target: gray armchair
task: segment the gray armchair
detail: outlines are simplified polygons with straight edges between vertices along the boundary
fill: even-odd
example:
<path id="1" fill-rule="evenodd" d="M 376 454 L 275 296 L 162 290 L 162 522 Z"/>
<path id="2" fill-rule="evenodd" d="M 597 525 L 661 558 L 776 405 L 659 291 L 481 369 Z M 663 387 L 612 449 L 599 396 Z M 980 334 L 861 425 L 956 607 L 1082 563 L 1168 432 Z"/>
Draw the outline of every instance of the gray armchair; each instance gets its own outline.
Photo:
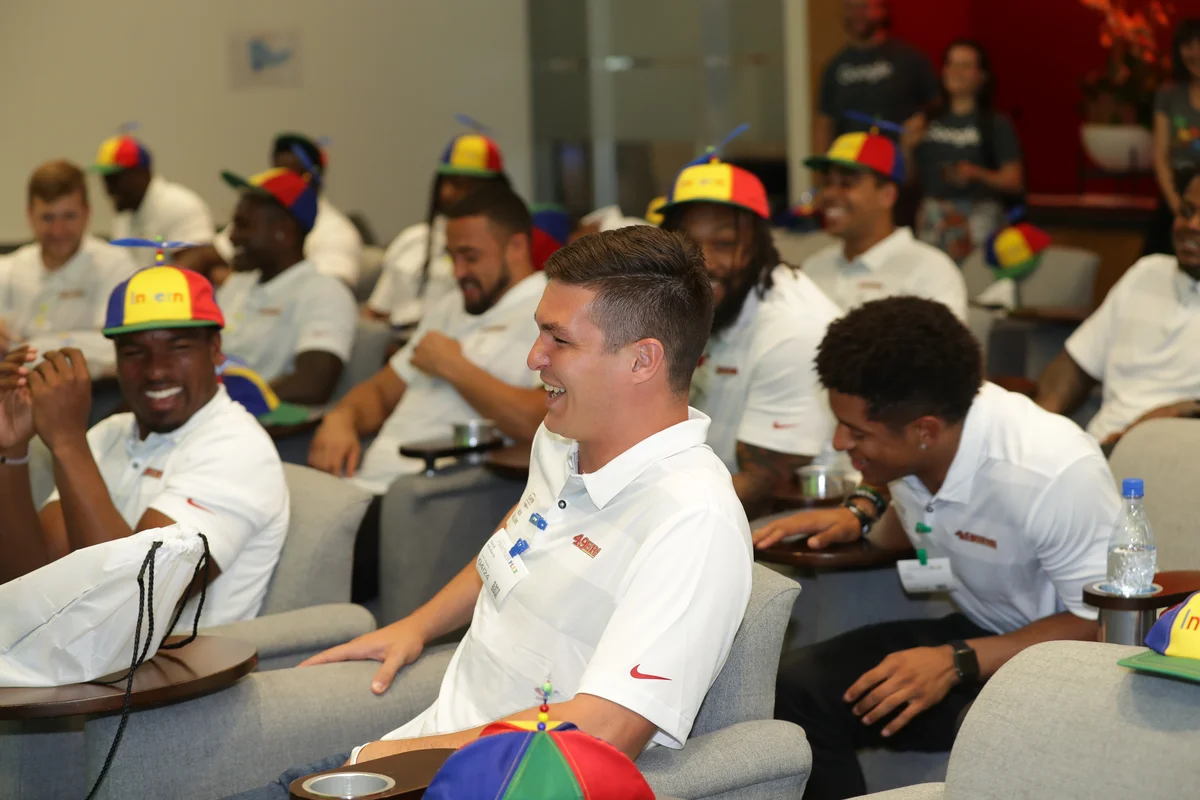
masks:
<path id="1" fill-rule="evenodd" d="M 1052 642 L 1034 646 L 1017 655 L 990 680 L 968 712 L 954 746 L 945 783 L 919 785 L 866 796 L 873 800 L 1006 800 L 1023 797 L 1087 800 L 1136 797 L 1173 798 L 1195 797 L 1200 778 L 1200 763 L 1193 757 L 1200 745 L 1200 720 L 1194 712 L 1200 702 L 1200 684 L 1137 673 L 1116 664 L 1119 659 L 1140 652 L 1143 648 L 1084 642 Z"/>
<path id="2" fill-rule="evenodd" d="M 254 644 L 259 652 L 259 670 L 267 670 L 293 666 L 308 656 L 374 629 L 375 621 L 366 609 L 349 603 L 354 538 L 371 497 L 356 486 L 307 467 L 285 464 L 284 469 L 291 501 L 290 528 L 259 617 L 202 631 L 210 634 L 231 636 Z"/>
<path id="3" fill-rule="evenodd" d="M 134 712 L 101 798 L 148 797 L 207 800 L 271 781 L 284 769 L 348 749 L 380 736 L 432 703 L 453 650 L 450 645 L 428 651 L 380 698 L 367 690 L 376 663 L 350 663 L 251 674 L 230 689 L 176 705 Z M 802 730 L 789 723 L 772 720 L 775 676 L 784 626 L 799 589 L 795 583 L 756 565 L 752 595 L 729 657 L 702 706 L 687 745 L 679 752 L 657 748 L 642 754 L 637 763 L 657 793 L 689 799 L 770 800 L 780 797 L 800 797 L 807 775 L 811 757 Z M 110 716 L 88 721 L 85 732 L 87 777 L 97 774 L 120 717 Z"/>

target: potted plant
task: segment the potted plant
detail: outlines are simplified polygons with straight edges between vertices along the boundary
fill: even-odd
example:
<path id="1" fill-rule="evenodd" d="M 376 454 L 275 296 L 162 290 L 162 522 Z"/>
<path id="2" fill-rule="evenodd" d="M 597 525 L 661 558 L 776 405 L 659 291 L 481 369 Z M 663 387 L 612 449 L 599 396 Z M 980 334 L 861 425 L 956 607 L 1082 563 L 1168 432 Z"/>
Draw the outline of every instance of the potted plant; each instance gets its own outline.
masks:
<path id="1" fill-rule="evenodd" d="M 1083 82 L 1082 141 L 1088 155 L 1099 167 L 1116 172 L 1147 170 L 1152 167 L 1153 143 L 1151 131 L 1155 90 L 1170 76 L 1170 56 L 1160 44 L 1161 35 L 1169 28 L 1171 7 L 1163 0 L 1080 0 L 1083 5 L 1101 14 L 1100 42 L 1108 54 L 1105 65 L 1089 74 Z"/>

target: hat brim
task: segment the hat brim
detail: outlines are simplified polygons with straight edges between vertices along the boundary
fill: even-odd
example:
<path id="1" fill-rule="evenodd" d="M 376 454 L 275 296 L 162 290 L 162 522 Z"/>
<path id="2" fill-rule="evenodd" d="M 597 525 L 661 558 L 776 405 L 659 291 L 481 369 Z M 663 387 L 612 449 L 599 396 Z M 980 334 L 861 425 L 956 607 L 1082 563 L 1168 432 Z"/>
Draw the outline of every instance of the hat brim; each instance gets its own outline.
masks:
<path id="1" fill-rule="evenodd" d="M 823 171 L 835 166 L 859 172 L 869 172 L 880 176 L 890 181 L 895 181 L 892 176 L 858 162 L 845 159 L 830 158 L 826 155 L 815 155 L 804 160 L 803 165 L 811 169 Z"/>
<path id="2" fill-rule="evenodd" d="M 270 196 L 269 192 L 251 183 L 244 177 L 236 174 L 230 171 L 225 170 L 220 173 L 223 180 L 231 187 L 235 189 L 244 189 L 253 191 Z"/>
<path id="3" fill-rule="evenodd" d="M 724 206 L 744 210 L 761 219 L 768 219 L 758 211 L 744 204 L 725 200 L 702 198 L 694 198 L 665 204 L 656 209 L 656 213 L 663 216 L 676 208 L 698 204 L 707 204 Z"/>
<path id="4" fill-rule="evenodd" d="M 266 427 L 275 426 L 288 426 L 301 424 L 310 421 L 318 412 L 306 407 L 281 401 L 278 406 L 273 410 L 256 418 L 260 424 Z"/>
<path id="5" fill-rule="evenodd" d="M 448 175 L 483 178 L 491 178 L 500 175 L 501 171 L 484 169 L 461 167 L 457 167 L 443 164 L 439 166 L 437 171 L 439 175 Z"/>
<path id="6" fill-rule="evenodd" d="M 87 170 L 94 173 L 102 175 L 107 175 L 112 174 L 126 170 L 127 168 L 120 165 L 110 165 L 92 164 L 87 167 Z"/>
<path id="7" fill-rule="evenodd" d="M 1165 656 L 1150 650 L 1119 660 L 1118 664 L 1138 671 L 1168 676 L 1193 682 L 1200 683 L 1200 659 L 1183 658 L 1176 656 Z"/>
<path id="8" fill-rule="evenodd" d="M 151 321 L 107 328 L 102 329 L 102 335 L 108 339 L 123 334 L 149 330 L 202 327 L 223 328 L 220 324 L 207 320 L 168 320 L 166 321 Z"/>

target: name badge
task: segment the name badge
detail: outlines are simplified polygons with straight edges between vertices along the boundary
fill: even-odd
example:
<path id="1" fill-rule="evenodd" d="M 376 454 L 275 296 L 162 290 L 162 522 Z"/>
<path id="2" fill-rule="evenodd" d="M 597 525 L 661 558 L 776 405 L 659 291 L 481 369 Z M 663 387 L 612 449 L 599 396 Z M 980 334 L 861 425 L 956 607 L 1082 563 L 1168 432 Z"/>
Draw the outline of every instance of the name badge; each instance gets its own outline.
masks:
<path id="1" fill-rule="evenodd" d="M 267 316 L 276 317 L 281 316 L 282 312 L 281 308 L 265 307 L 259 310 L 260 316 Z"/>
<path id="2" fill-rule="evenodd" d="M 502 528 L 494 533 L 484 546 L 475 563 L 485 589 L 491 597 L 495 607 L 499 608 L 512 589 L 529 574 L 528 570 L 519 554 L 513 554 L 513 543 L 506 530 Z"/>
<path id="3" fill-rule="evenodd" d="M 945 592 L 953 588 L 954 578 L 949 557 L 927 559 L 924 565 L 917 559 L 900 560 L 896 563 L 900 579 L 905 591 L 911 593 Z"/>

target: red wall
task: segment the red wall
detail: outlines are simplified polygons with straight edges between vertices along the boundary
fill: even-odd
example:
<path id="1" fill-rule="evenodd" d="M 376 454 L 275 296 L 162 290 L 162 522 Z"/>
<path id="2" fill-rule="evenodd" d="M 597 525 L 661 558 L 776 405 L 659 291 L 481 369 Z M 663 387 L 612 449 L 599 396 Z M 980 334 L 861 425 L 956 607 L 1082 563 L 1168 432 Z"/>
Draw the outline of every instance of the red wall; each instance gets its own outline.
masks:
<path id="1" fill-rule="evenodd" d="M 955 37 L 968 36 L 981 42 L 989 52 L 997 80 L 997 108 L 1013 115 L 1025 154 L 1030 189 L 1035 192 L 1079 192 L 1078 168 L 1081 156 L 1079 104 L 1081 100 L 1080 83 L 1087 73 L 1103 65 L 1105 56 L 1098 40 L 1099 15 L 1075 0 L 894 0 L 892 7 L 893 33 L 923 49 L 937 67 L 944 47 Z M 1175 0 L 1173 19 L 1200 15 L 1200 0 Z M 1090 182 L 1087 188 L 1104 191 L 1104 183 Z"/>

